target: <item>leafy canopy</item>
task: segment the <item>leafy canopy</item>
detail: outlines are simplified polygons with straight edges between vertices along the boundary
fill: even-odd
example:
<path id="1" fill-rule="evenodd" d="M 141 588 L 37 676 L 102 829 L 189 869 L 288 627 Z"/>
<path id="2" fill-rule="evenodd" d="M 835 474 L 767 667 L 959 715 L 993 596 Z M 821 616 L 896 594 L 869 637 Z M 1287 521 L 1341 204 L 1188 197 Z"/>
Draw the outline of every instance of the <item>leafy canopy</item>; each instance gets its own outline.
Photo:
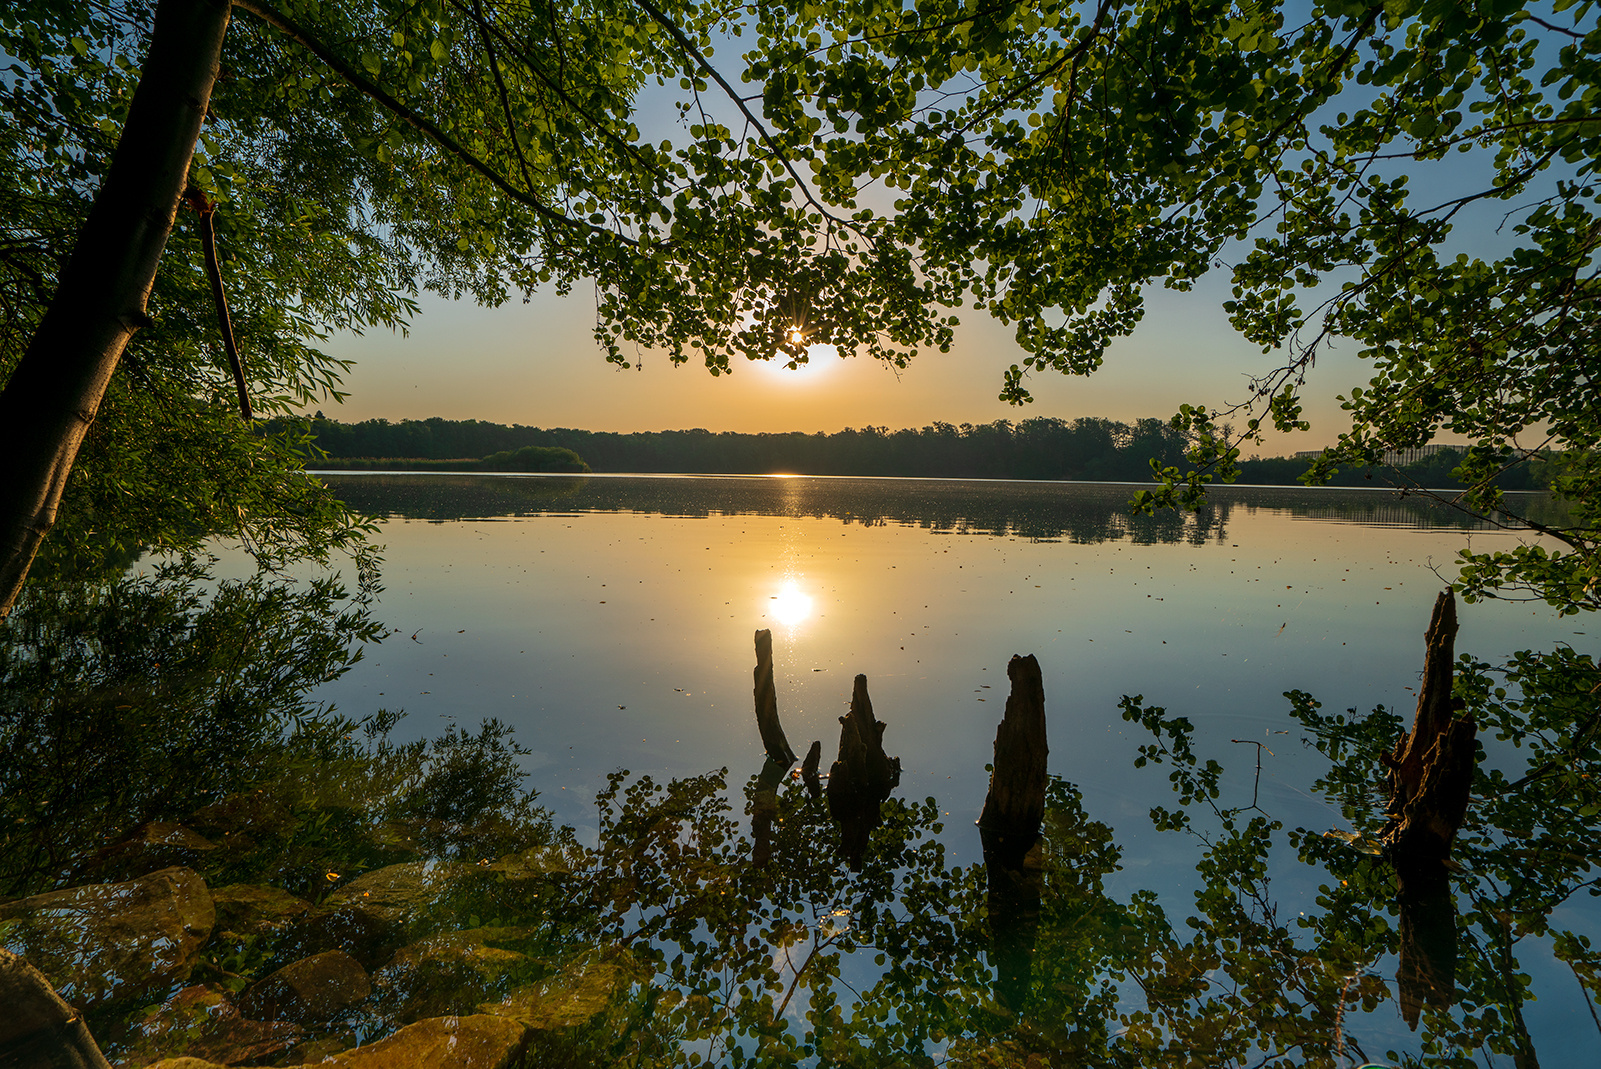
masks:
<path id="1" fill-rule="evenodd" d="M 1471 509 L 1506 509 L 1491 479 L 1506 463 L 1543 448 L 1567 452 L 1569 519 L 1546 530 L 1560 545 L 1466 560 L 1470 596 L 1521 586 L 1567 610 L 1601 605 L 1592 321 L 1598 30 L 1590 4 L 1326 0 L 1295 8 L 1272 0 L 1063 3 L 752 3 L 737 7 L 651 0 L 595 0 L 560 6 L 519 0 L 272 4 L 239 0 L 190 181 L 214 204 L 249 375 L 265 412 L 283 412 L 336 389 L 341 366 L 316 347 L 331 329 L 402 326 L 420 286 L 493 303 L 539 288 L 595 284 L 598 337 L 611 361 L 630 367 L 643 347 L 723 373 L 734 357 L 804 362 L 816 343 L 905 365 L 918 349 L 949 347 L 958 309 L 971 304 L 1014 326 L 1026 358 L 1007 374 L 1002 396 L 1024 403 L 1031 373 L 1090 373 L 1139 321 L 1152 283 L 1185 289 L 1220 264 L 1233 274 L 1232 321 L 1273 363 L 1236 408 L 1243 431 L 1231 435 L 1212 408 L 1188 405 L 1176 419 L 1192 438 L 1192 471 L 1167 466 L 1144 506 L 1192 503 L 1210 478 L 1230 479 L 1240 446 L 1267 426 L 1303 428 L 1297 386 L 1326 346 L 1353 343 L 1374 365 L 1373 381 L 1344 398 L 1354 425 L 1311 475 L 1450 432 L 1474 443 L 1460 473 Z M 150 31 L 153 4 L 22 1 L 0 15 L 4 254 L 0 258 L 0 373 L 21 351 L 113 148 Z M 187 422 L 220 429 L 227 383 L 193 229 L 181 216 L 152 304 L 155 326 L 140 333 L 68 509 L 116 516 L 123 500 L 197 497 L 169 478 L 128 478 L 111 457 L 139 448 L 130 427 Z M 221 502 L 206 522 L 243 531 L 261 514 L 312 516 L 291 536 L 314 543 L 330 517 L 293 504 L 282 456 L 265 449 L 201 493 Z"/>

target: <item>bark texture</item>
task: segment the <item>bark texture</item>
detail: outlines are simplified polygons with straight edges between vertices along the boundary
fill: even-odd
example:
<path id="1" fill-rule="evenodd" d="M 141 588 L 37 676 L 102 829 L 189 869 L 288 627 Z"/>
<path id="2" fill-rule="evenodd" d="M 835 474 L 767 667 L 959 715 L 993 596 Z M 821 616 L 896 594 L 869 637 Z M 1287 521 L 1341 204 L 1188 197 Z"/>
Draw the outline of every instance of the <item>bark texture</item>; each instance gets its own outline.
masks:
<path id="1" fill-rule="evenodd" d="M 838 757 L 831 767 L 827 791 L 830 811 L 840 830 L 840 850 L 852 869 L 859 870 L 872 831 L 880 822 L 880 805 L 899 783 L 901 768 L 899 758 L 889 758 L 883 749 L 882 738 L 886 725 L 874 718 L 865 675 L 856 675 L 850 712 L 839 720 L 842 726 Z"/>
<path id="2" fill-rule="evenodd" d="M 1412 730 L 1400 734 L 1395 749 L 1381 757 L 1388 771 L 1390 799 L 1386 810 L 1390 820 L 1383 834 L 1404 883 L 1410 878 L 1433 878 L 1432 870 L 1444 864 L 1466 812 L 1476 758 L 1476 724 L 1471 716 L 1458 716 L 1463 705 L 1452 697 L 1454 650 L 1457 621 L 1453 594 L 1448 591 L 1439 594 L 1426 635 L 1425 668 Z"/>
<path id="3" fill-rule="evenodd" d="M 1035 656 L 1012 656 L 1007 669 L 1011 689 L 994 743 L 994 755 L 990 785 L 979 822 L 986 846 L 986 856 L 994 850 L 1004 865 L 1018 866 L 1039 835 L 1044 810 L 1048 751 L 1042 674 Z"/>
<path id="4" fill-rule="evenodd" d="M 12 1069 L 110 1069 L 80 1014 L 61 999 L 42 974 L 22 957 L 0 947 L 0 1063 Z"/>
<path id="5" fill-rule="evenodd" d="M 171 230 L 218 68 L 231 5 L 224 0 L 160 0 L 154 19 L 151 44 L 118 146 L 46 313 L 0 397 L 0 520 L 0 619 L 10 611 L 43 538 L 53 526 L 62 493 L 81 444 L 130 336 L 148 320 L 146 306 L 159 261 Z"/>
<path id="6" fill-rule="evenodd" d="M 759 731 L 766 753 L 770 759 L 782 763 L 786 769 L 795 763 L 796 758 L 786 739 L 777 710 L 772 649 L 772 637 L 769 629 L 755 631 L 755 648 L 757 663 L 754 672 L 754 692 L 755 710 Z"/>

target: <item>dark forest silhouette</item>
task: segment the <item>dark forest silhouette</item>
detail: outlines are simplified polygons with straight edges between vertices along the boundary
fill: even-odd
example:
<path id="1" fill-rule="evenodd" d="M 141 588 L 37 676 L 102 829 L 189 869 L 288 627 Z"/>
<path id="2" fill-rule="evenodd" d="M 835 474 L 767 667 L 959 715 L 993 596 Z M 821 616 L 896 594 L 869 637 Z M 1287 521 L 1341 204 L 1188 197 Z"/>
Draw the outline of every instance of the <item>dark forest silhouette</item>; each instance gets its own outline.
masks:
<path id="1" fill-rule="evenodd" d="M 1152 460 L 1164 467 L 1182 464 L 1187 443 L 1184 434 L 1163 419 L 1145 418 L 1129 423 L 1091 416 L 1068 420 L 1047 417 L 982 424 L 933 423 L 918 429 L 849 428 L 833 433 L 736 433 L 694 429 L 623 433 L 499 424 L 480 420 L 371 420 L 347 424 L 317 416 L 309 426 L 316 446 L 328 454 L 326 468 L 473 470 L 479 457 L 528 447 L 565 448 L 575 453 L 595 472 L 831 475 L 1110 481 L 1149 481 Z M 1310 464 L 1306 458 L 1265 458 L 1242 461 L 1241 483 L 1263 485 L 1293 485 Z M 1444 450 L 1398 472 L 1405 479 L 1429 487 L 1456 487 L 1451 472 L 1462 459 L 1456 451 Z M 1543 463 L 1519 465 L 1502 476 L 1503 489 L 1533 489 L 1549 485 Z M 1362 486 L 1396 475 L 1391 469 L 1347 468 L 1330 481 L 1335 485 Z"/>

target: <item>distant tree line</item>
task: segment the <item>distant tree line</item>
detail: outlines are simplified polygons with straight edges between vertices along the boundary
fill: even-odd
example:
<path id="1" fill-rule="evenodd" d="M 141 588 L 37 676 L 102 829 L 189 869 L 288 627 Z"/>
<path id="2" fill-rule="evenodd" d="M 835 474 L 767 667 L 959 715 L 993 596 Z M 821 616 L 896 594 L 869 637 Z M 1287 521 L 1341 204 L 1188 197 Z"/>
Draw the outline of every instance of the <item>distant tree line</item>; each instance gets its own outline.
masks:
<path id="1" fill-rule="evenodd" d="M 697 429 L 623 433 L 499 424 L 480 420 L 371 420 L 345 424 L 318 414 L 309 425 L 313 442 L 340 468 L 419 468 L 437 470 L 483 470 L 478 459 L 533 447 L 568 449 L 596 472 L 841 475 L 1108 481 L 1148 481 L 1153 458 L 1164 466 L 1181 464 L 1186 443 L 1183 432 L 1164 419 L 1147 418 L 1128 423 L 1090 416 L 1069 420 L 1046 417 L 979 424 L 934 423 L 918 429 L 850 428 L 832 433 L 734 433 Z M 1243 461 L 1240 483 L 1293 485 L 1309 463 L 1304 458 L 1270 458 Z M 1412 480 L 1434 487 L 1452 487 L 1450 473 L 1462 456 L 1447 449 L 1401 471 Z M 1525 464 L 1504 476 L 1503 487 L 1513 489 L 1547 485 L 1544 474 Z M 1372 485 L 1376 470 L 1344 470 L 1332 481 L 1337 485 Z"/>
<path id="2" fill-rule="evenodd" d="M 475 458 L 527 446 L 570 448 L 598 472 L 855 475 L 1038 479 L 1141 480 L 1149 477 L 1152 456 L 1169 465 L 1180 462 L 1185 445 L 1182 434 L 1162 419 L 1143 419 L 1131 424 L 1096 418 L 1066 420 L 1038 418 L 1016 423 L 1001 421 L 983 425 L 936 423 L 919 429 L 851 428 L 830 434 L 714 432 L 702 429 L 622 433 L 498 424 L 475 420 L 371 420 L 350 424 L 319 417 L 310 424 L 315 444 L 331 457 L 448 460 Z"/>

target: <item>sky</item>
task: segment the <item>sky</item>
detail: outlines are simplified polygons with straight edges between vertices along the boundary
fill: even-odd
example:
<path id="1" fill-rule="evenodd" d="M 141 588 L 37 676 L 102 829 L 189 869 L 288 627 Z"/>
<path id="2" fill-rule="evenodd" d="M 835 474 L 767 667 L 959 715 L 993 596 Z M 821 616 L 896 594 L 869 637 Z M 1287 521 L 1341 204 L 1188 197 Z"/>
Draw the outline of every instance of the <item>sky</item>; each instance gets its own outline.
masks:
<path id="1" fill-rule="evenodd" d="M 738 432 L 831 432 L 860 426 L 919 427 L 937 421 L 978 424 L 1001 419 L 1104 417 L 1125 421 L 1152 416 L 1168 418 L 1185 402 L 1216 406 L 1245 399 L 1248 375 L 1271 368 L 1275 359 L 1236 336 L 1221 309 L 1227 282 L 1220 276 L 1185 294 L 1154 288 L 1146 319 L 1131 337 L 1114 344 L 1103 367 L 1090 377 L 1037 374 L 1028 382 L 1036 402 L 1019 409 L 998 400 L 1004 370 L 1024 357 L 1010 331 L 981 311 L 967 310 L 951 353 L 924 352 L 902 372 L 864 357 L 843 359 L 820 352 L 801 372 L 785 371 L 779 362 L 736 364 L 733 374 L 715 378 L 699 365 L 673 366 L 663 354 L 645 353 L 634 371 L 610 366 L 592 335 L 595 297 L 580 286 L 567 298 L 544 294 L 491 309 L 427 296 L 406 337 L 386 331 L 336 336 L 326 348 L 356 364 L 345 380 L 350 395 L 343 405 L 322 404 L 325 415 L 342 420 L 449 418 L 611 431 L 702 428 Z M 1270 438 L 1259 448 L 1264 456 L 1327 446 L 1346 425 L 1334 397 L 1369 377 L 1349 345 L 1319 360 L 1305 391 L 1311 432 Z"/>

